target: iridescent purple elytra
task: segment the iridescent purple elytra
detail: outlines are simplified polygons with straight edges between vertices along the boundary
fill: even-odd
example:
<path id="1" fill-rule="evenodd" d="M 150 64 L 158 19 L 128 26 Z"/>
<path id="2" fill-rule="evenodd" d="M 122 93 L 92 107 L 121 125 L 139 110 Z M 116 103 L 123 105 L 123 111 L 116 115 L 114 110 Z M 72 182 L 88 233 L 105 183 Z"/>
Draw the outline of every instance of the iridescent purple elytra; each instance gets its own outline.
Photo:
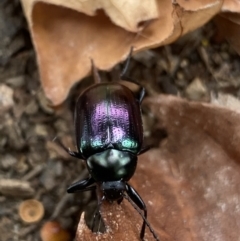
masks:
<path id="1" fill-rule="evenodd" d="M 141 115 L 140 104 L 130 89 L 123 85 L 115 82 L 116 83 L 100 83 L 91 86 L 82 93 L 79 98 L 76 105 L 75 119 L 76 137 L 76 142 L 79 150 L 86 159 L 90 156 L 101 151 L 109 148 L 121 151 L 127 151 L 136 154 L 141 150 L 143 139 L 143 131 Z"/>

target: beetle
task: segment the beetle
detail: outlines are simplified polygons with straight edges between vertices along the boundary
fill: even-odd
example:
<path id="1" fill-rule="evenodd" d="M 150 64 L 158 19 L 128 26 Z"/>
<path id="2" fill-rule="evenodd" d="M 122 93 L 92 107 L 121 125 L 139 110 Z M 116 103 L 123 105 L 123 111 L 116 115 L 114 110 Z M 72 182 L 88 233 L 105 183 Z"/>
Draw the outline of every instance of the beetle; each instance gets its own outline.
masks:
<path id="1" fill-rule="evenodd" d="M 99 207 L 104 199 L 110 202 L 117 201 L 119 205 L 125 197 L 130 202 L 143 218 L 143 222 L 139 238 L 144 239 L 145 229 L 146 225 L 148 226 L 155 239 L 159 240 L 156 234 L 147 221 L 147 209 L 145 203 L 137 192 L 128 182 L 134 174 L 137 164 L 137 156 L 147 151 L 149 148 L 143 146 L 143 129 L 141 113 L 141 103 L 145 94 L 145 89 L 137 82 L 126 75 L 133 49 L 132 48 L 126 62 L 125 66 L 120 76 L 120 80 L 128 81 L 136 84 L 141 88 L 136 95 L 127 87 L 119 82 L 101 83 L 100 77 L 97 70 L 92 60 L 92 67 L 95 83 L 81 93 L 77 101 L 75 109 L 75 125 L 77 152 L 72 151 L 64 147 L 71 156 L 84 160 L 89 172 L 89 177 L 72 184 L 67 190 L 68 193 L 72 193 L 82 191 L 94 190 L 99 189 L 103 195 L 99 203 Z"/>

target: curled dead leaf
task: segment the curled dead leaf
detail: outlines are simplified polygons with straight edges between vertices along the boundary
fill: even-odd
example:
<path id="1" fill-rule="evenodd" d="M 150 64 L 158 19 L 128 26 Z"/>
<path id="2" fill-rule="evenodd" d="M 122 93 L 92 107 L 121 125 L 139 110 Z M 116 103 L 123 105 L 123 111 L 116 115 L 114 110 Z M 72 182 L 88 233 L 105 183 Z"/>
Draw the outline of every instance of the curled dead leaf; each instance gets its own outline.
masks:
<path id="1" fill-rule="evenodd" d="M 239 31 L 240 33 L 240 2 L 236 0 L 225 0 L 222 7 L 222 13 L 219 15 L 215 17 L 215 21 L 221 34 L 225 37 L 230 44 L 236 51 L 239 55 L 240 53 L 240 43 L 239 45 L 240 36 Z"/>
<path id="2" fill-rule="evenodd" d="M 37 58 L 43 87 L 48 98 L 56 105 L 64 101 L 70 89 L 76 82 L 89 74 L 91 67 L 89 58 L 92 58 L 99 69 L 108 70 L 121 60 L 125 59 L 129 52 L 130 47 L 134 46 L 136 51 L 161 45 L 171 43 L 184 34 L 202 25 L 219 12 L 222 4 L 222 0 L 188 1 L 188 5 L 180 0 L 173 4 L 170 0 L 145 0 L 140 2 L 135 0 L 127 1 L 109 1 L 105 0 L 91 1 L 35 0 L 21 0 L 29 24 L 32 37 L 37 54 Z"/>
<path id="3" fill-rule="evenodd" d="M 175 97 L 162 95 L 145 101 L 157 119 L 156 128 L 164 128 L 167 132 L 167 138 L 161 141 L 158 149 L 154 149 L 139 157 L 137 170 L 131 182 L 146 203 L 149 212 L 148 219 L 161 241 L 186 241 L 213 240 L 224 241 L 228 240 L 235 241 L 239 240 L 240 215 L 239 211 L 240 201 L 239 197 L 240 183 L 240 151 L 239 147 L 240 141 L 240 114 L 224 108 L 212 105 L 186 101 Z M 104 234 L 94 234 L 86 227 L 82 218 L 77 231 L 77 240 L 139 240 L 139 232 L 142 222 L 141 217 L 125 199 L 121 205 L 104 203 L 101 210 L 108 232 Z M 146 233 L 146 240 L 155 240 L 147 228 Z"/>
<path id="4" fill-rule="evenodd" d="M 240 2 L 237 0 L 224 0 L 222 8 L 222 11 L 227 12 L 240 12 Z"/>
<path id="5" fill-rule="evenodd" d="M 188 1 L 182 0 L 176 0 L 177 3 L 186 10 L 191 11 L 197 11 L 214 7 L 215 6 L 217 6 L 223 2 L 224 1 L 218 0 L 204 0 L 198 1 L 192 0 Z"/>
<path id="6" fill-rule="evenodd" d="M 239 42 L 240 36 L 240 14 L 230 13 L 224 13 L 214 18 L 219 30 L 222 34 L 227 40 L 230 44 L 236 51 L 239 55 L 240 53 L 240 40 Z"/>

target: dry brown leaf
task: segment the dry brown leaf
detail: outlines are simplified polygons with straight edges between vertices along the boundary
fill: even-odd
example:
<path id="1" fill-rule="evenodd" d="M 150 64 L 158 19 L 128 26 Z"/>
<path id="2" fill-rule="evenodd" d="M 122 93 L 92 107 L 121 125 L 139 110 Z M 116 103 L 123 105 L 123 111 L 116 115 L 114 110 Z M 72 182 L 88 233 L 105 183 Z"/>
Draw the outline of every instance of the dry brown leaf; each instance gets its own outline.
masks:
<path id="1" fill-rule="evenodd" d="M 236 51 L 240 56 L 240 14 L 228 13 L 224 13 L 215 17 L 215 22 L 218 27 L 219 30 L 224 37 L 225 35 L 225 37 L 230 44 Z"/>
<path id="2" fill-rule="evenodd" d="M 224 0 L 222 8 L 222 11 L 227 12 L 227 11 L 234 12 L 240 12 L 240 2 L 237 0 Z"/>
<path id="3" fill-rule="evenodd" d="M 221 5 L 221 1 L 212 1 L 211 0 L 212 4 L 204 5 L 204 6 L 200 4 L 199 8 L 195 9 L 194 10 L 194 6 L 188 10 L 185 9 L 181 7 L 175 7 L 175 14 L 179 20 L 180 27 L 181 29 L 181 33 L 179 37 L 203 25 L 210 20 L 213 16 L 220 11 Z"/>
<path id="4" fill-rule="evenodd" d="M 237 0 L 224 0 L 224 2 L 222 8 L 222 13 L 218 16 L 215 19 L 215 21 L 221 34 L 225 37 L 232 47 L 240 54 L 240 43 L 239 45 L 240 39 L 240 2 Z"/>
<path id="5" fill-rule="evenodd" d="M 223 2 L 222 1 L 216 0 L 200 0 L 202 1 L 190 0 L 187 1 L 183 0 L 176 0 L 177 3 L 186 10 L 191 11 L 197 11 L 203 9 L 211 8 L 220 5 L 218 4 Z"/>
<path id="6" fill-rule="evenodd" d="M 120 61 L 126 58 L 129 52 L 130 47 L 134 46 L 136 51 L 169 43 L 174 41 L 184 34 L 204 24 L 219 11 L 223 0 L 188 1 L 186 5 L 183 0 L 173 4 L 168 0 L 145 0 L 140 2 L 135 0 L 121 1 L 114 0 L 109 1 L 105 0 L 91 1 L 35 0 L 21 0 L 30 28 L 34 45 L 36 50 L 41 79 L 43 87 L 48 98 L 56 105 L 60 104 L 66 97 L 71 87 L 80 79 L 86 76 L 90 73 L 90 58 L 94 59 L 96 65 L 99 69 L 106 70 L 111 68 Z"/>
<path id="7" fill-rule="evenodd" d="M 104 0 L 91 1 L 85 0 L 76 1 L 54 0 L 45 0 L 41 1 L 37 0 L 24 0 L 23 3 L 24 9 L 25 7 L 27 17 L 31 20 L 31 14 L 32 9 L 36 3 L 40 2 L 57 6 L 62 6 L 74 10 L 78 11 L 90 16 L 94 16 L 99 9 L 103 9 L 113 22 L 117 25 L 129 31 L 139 31 L 138 23 L 142 21 L 154 19 L 158 17 L 157 5 L 155 0 L 142 0 L 141 2 L 132 0 L 121 0 L 123 1 L 115 0 L 108 1 Z"/>
<path id="8" fill-rule="evenodd" d="M 240 114 L 230 110 L 212 105 L 186 101 L 175 97 L 162 95 L 156 98 L 149 99 L 145 102 L 151 109 L 157 119 L 156 128 L 166 128 L 168 136 L 160 143 L 160 148 L 151 150 L 139 158 L 137 170 L 130 183 L 136 188 L 146 204 L 149 212 L 148 219 L 154 229 L 158 234 L 161 241 L 207 241 L 211 240 L 226 241 L 239 241 L 240 215 L 240 200 L 239 196 L 240 188 L 240 134 Z M 139 232 L 142 221 L 138 214 L 125 199 L 119 207 L 116 203 L 103 205 L 102 212 L 109 232 L 101 235 L 92 234 L 90 230 L 86 228 L 82 218 L 78 228 L 77 241 L 104 240 L 134 240 L 139 240 Z M 146 240 L 150 241 L 155 240 L 147 228 Z"/>

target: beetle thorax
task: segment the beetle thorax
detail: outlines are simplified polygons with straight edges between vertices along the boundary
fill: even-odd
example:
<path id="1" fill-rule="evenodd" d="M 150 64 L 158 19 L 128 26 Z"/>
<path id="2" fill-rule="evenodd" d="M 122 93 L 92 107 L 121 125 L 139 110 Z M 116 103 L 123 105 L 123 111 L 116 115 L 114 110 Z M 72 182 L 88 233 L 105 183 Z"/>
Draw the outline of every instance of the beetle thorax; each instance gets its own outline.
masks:
<path id="1" fill-rule="evenodd" d="M 137 163 L 137 159 L 136 155 L 134 155 L 128 152 L 116 150 L 117 149 L 108 149 L 104 151 L 93 155 L 88 158 L 86 163 L 89 171 L 92 177 L 97 181 L 102 181 L 100 182 L 109 181 L 117 181 L 122 180 L 126 181 L 130 179 L 133 175 L 135 171 Z"/>

